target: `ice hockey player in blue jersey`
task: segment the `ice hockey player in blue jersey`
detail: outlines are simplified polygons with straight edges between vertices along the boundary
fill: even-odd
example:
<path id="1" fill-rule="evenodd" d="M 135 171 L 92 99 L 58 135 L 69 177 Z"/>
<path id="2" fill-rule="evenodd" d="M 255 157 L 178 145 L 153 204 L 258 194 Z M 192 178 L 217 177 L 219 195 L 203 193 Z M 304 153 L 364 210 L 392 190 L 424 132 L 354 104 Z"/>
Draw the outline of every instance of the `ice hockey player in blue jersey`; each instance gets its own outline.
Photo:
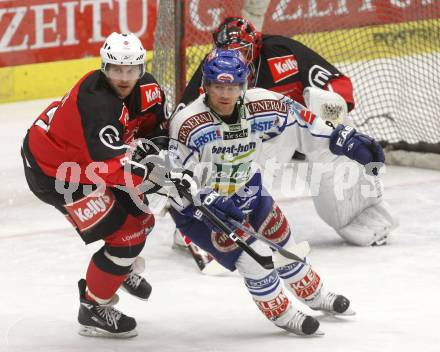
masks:
<path id="1" fill-rule="evenodd" d="M 278 93 L 259 88 L 247 89 L 248 67 L 239 51 L 216 49 L 209 54 L 203 66 L 203 83 L 206 93 L 176 114 L 170 121 L 170 135 L 169 154 L 173 166 L 187 170 L 179 176 L 187 179 L 194 199 L 199 200 L 221 219 L 227 222 L 229 217 L 235 219 L 284 248 L 293 248 L 295 244 L 287 219 L 268 191 L 263 187 L 261 170 L 257 162 L 264 143 L 271 143 L 288 130 L 293 133 L 302 151 L 318 155 L 311 151 L 328 150 L 337 155 L 344 155 L 368 167 L 371 173 L 376 173 L 384 160 L 383 151 L 376 141 L 348 126 L 339 125 L 334 129 L 300 104 Z M 335 314 L 354 314 L 346 297 L 327 290 L 320 277 L 310 264 L 292 260 L 272 270 L 263 268 L 204 216 L 200 217 L 193 204 L 177 196 L 172 201 L 170 212 L 179 230 L 197 245 L 212 254 L 219 263 L 230 270 L 236 270 L 244 279 L 245 285 L 259 309 L 276 326 L 299 335 L 318 334 L 319 322 L 313 317 L 305 314 L 292 305 L 291 300 L 285 292 L 283 286 L 301 301 L 313 309 Z M 236 231 L 258 254 L 270 256 L 273 252 L 267 245 Z"/>

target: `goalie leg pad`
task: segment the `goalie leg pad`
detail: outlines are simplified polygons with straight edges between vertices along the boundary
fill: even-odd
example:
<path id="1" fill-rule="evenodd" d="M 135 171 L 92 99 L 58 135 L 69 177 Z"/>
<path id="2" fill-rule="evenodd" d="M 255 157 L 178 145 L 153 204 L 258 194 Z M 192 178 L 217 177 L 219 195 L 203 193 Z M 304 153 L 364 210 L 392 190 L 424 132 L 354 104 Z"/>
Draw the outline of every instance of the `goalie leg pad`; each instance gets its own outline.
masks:
<path id="1" fill-rule="evenodd" d="M 378 204 L 372 205 L 364 210 L 346 226 L 337 230 L 337 233 L 349 243 L 360 246 L 380 245 L 385 244 L 391 233 L 398 225 L 398 219 L 392 212 L 389 205 L 385 201 L 381 200 Z"/>

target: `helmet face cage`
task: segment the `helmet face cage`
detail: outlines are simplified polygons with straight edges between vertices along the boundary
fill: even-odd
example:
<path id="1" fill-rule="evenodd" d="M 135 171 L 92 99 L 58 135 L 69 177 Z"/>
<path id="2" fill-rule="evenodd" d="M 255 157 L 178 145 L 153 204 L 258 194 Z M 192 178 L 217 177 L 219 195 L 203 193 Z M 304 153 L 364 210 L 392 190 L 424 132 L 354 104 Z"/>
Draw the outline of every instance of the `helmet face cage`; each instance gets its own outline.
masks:
<path id="1" fill-rule="evenodd" d="M 249 52 L 243 51 L 242 52 L 249 64 L 258 57 L 261 47 L 261 33 L 257 31 L 251 22 L 241 17 L 229 17 L 223 22 L 213 34 L 215 46 L 219 48 L 232 49 L 240 49 L 245 48 Z"/>
<path id="2" fill-rule="evenodd" d="M 206 58 L 202 68 L 203 72 L 203 87 L 210 83 L 232 84 L 237 83 L 241 85 L 244 90 L 246 89 L 249 70 L 245 61 L 241 53 L 237 50 L 214 49 Z"/>
<path id="3" fill-rule="evenodd" d="M 145 60 L 146 52 L 140 40 L 132 33 L 124 34 L 114 32 L 109 36 L 108 36 L 100 50 L 101 62 L 101 71 L 106 75 L 108 64 L 117 65 L 137 65 L 141 66 L 139 78 L 142 77 L 145 72 Z"/>

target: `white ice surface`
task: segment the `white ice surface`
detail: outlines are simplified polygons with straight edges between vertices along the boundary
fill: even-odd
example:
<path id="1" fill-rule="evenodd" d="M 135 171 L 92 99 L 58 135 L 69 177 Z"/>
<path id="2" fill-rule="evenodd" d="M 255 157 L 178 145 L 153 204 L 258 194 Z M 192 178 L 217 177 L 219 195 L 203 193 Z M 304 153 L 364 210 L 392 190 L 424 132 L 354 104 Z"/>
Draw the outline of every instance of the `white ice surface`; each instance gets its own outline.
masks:
<path id="1" fill-rule="evenodd" d="M 125 351 L 206 351 L 213 352 L 230 351 L 367 352 L 440 351 L 440 335 L 437 324 L 440 314 L 440 172 L 394 167 L 387 167 L 385 197 L 399 215 L 401 224 L 387 246 L 374 248 L 360 248 L 347 245 L 317 217 L 310 198 L 280 198 L 280 204 L 291 224 L 298 240 L 308 239 L 312 247 L 310 259 L 328 287 L 349 297 L 357 314 L 353 317 L 339 318 L 319 317 L 325 336 L 318 338 L 303 338 L 290 335 L 275 327 L 263 317 L 252 301 L 240 278 L 235 274 L 218 277 L 201 276 L 190 257 L 174 252 L 171 248 L 173 226 L 169 217 L 159 218 L 142 254 L 147 260 L 146 276 L 153 286 L 153 294 L 148 302 L 138 301 L 122 292 L 119 308 L 137 319 L 139 336 L 125 341 L 81 337 L 77 333 L 76 317 L 78 306 L 77 280 L 83 276 L 91 255 L 100 245 L 85 246 L 62 216 L 54 209 L 40 202 L 30 193 L 24 180 L 19 152 L 21 141 L 27 128 L 48 101 L 36 101 L 17 104 L 0 105 L 0 286 L 0 351 Z"/>

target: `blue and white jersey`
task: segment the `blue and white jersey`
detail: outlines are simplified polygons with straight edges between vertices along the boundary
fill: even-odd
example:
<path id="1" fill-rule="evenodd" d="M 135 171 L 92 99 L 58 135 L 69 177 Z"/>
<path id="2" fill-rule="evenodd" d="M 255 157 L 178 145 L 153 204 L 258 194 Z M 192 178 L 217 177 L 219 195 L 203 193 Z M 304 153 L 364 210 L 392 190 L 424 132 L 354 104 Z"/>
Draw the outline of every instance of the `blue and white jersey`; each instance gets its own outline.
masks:
<path id="1" fill-rule="evenodd" d="M 244 105 L 236 124 L 228 124 L 222 121 L 205 103 L 205 95 L 201 95 L 198 99 L 180 111 L 170 121 L 170 155 L 174 166 L 191 170 L 200 182 L 202 187 L 210 187 L 223 195 L 232 195 L 251 180 L 255 174 L 259 172 L 260 166 L 257 162 L 265 144 L 277 145 L 280 135 L 285 134 L 294 138 L 291 142 L 299 150 L 306 152 L 318 149 L 329 150 L 329 137 L 333 129 L 323 121 L 300 104 L 278 93 L 259 88 L 255 88 L 247 91 L 244 98 Z M 261 177 L 257 177 L 257 182 L 261 182 Z"/>

